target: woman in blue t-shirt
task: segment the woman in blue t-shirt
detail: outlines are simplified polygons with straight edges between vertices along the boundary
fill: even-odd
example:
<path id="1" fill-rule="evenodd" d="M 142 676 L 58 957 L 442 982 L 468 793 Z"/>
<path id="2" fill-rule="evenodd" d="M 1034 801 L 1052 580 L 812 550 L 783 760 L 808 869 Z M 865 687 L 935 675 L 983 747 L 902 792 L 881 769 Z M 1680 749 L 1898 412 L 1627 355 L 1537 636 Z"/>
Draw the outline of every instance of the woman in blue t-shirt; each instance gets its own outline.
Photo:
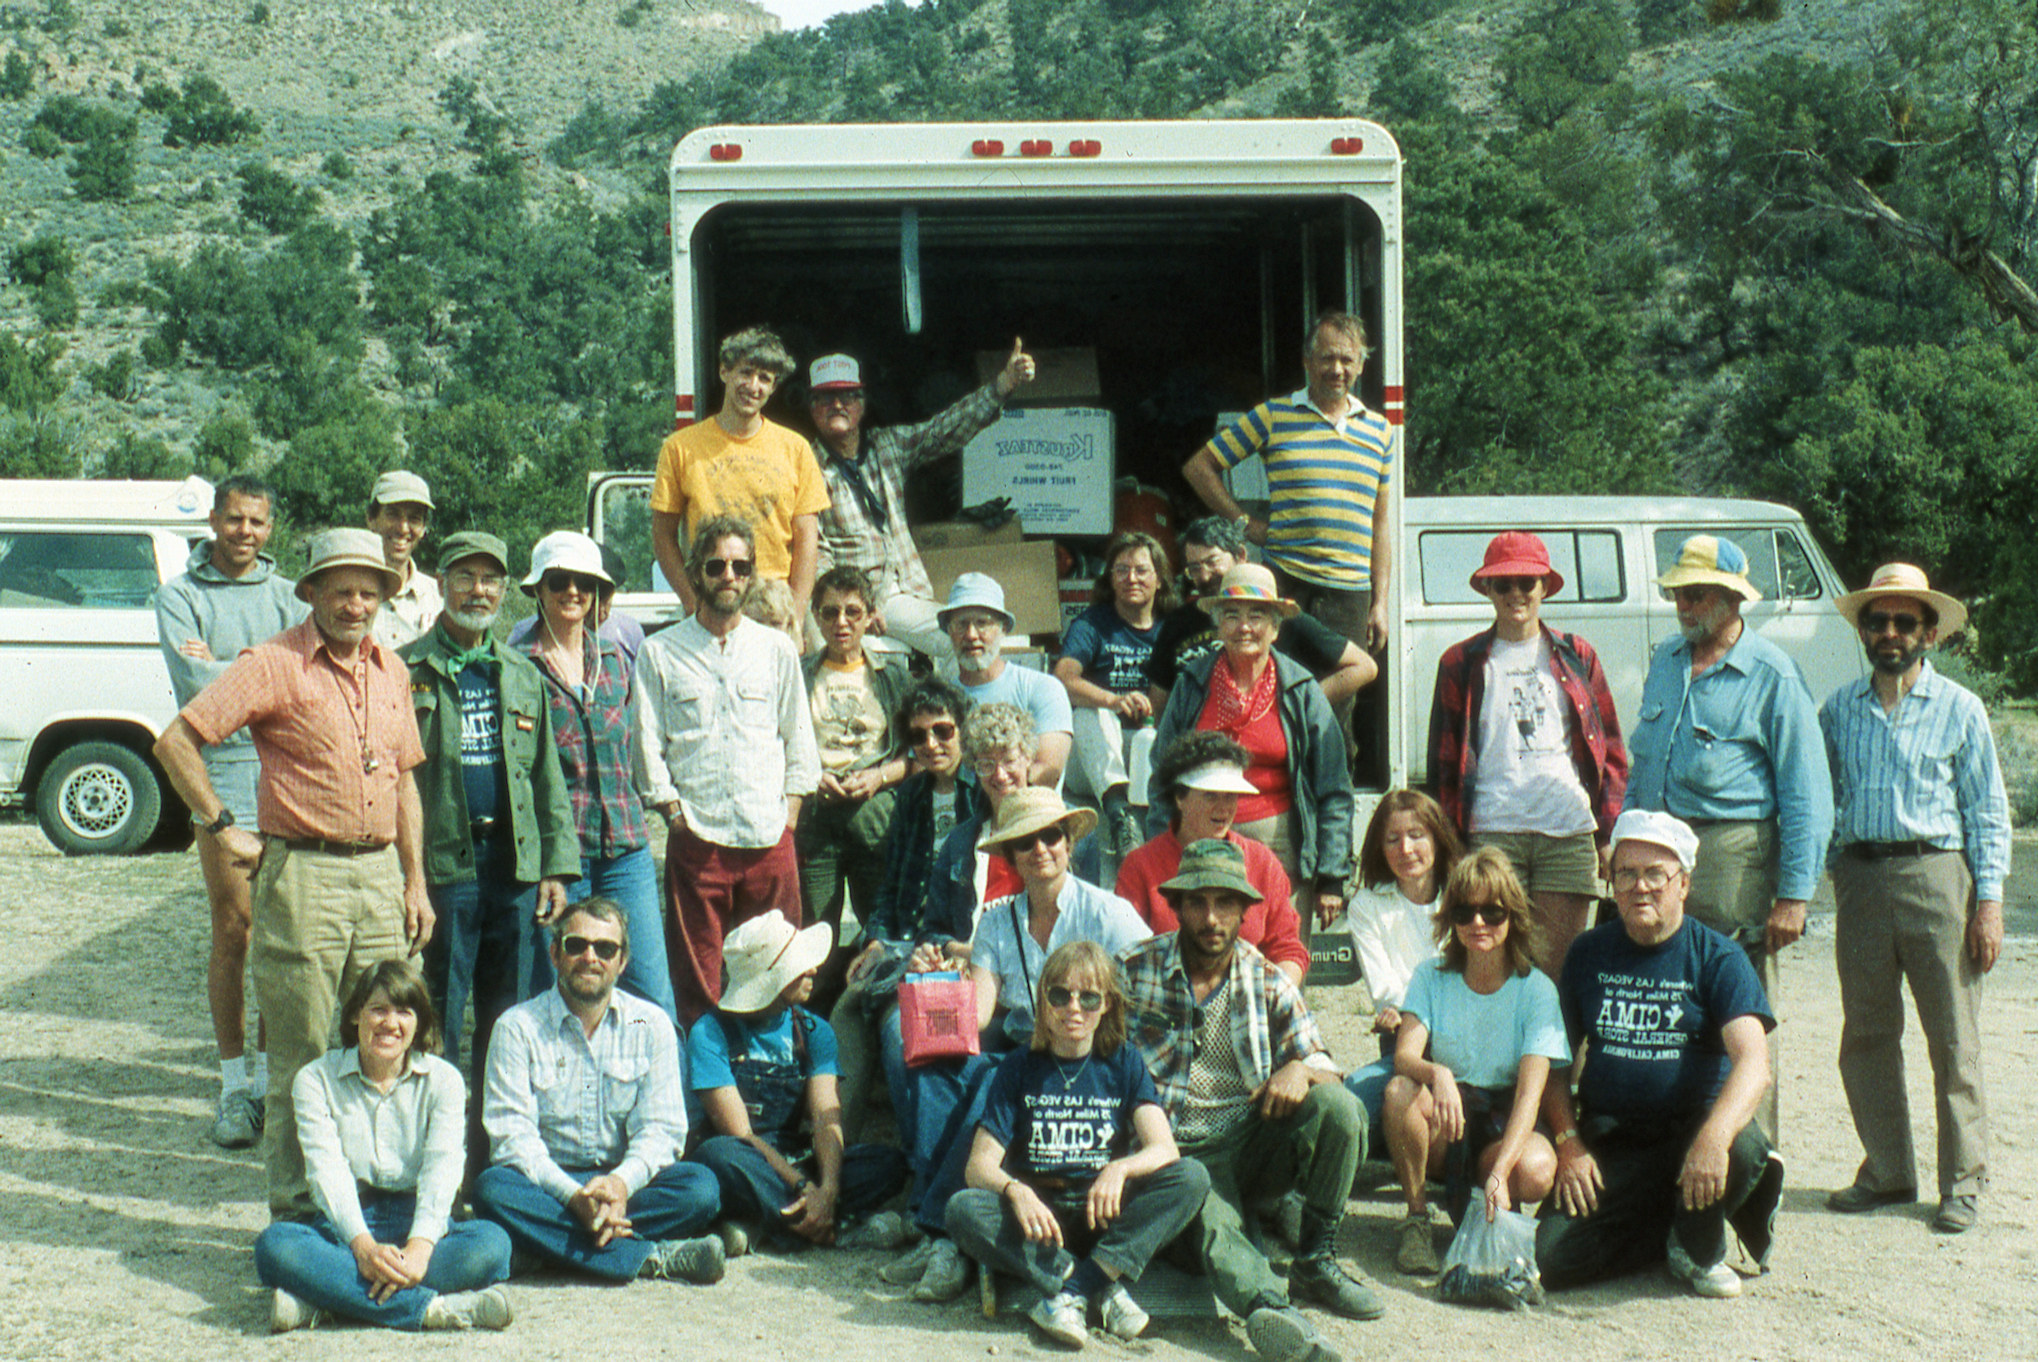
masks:
<path id="1" fill-rule="evenodd" d="M 1138 1279 L 1153 1255 L 1185 1228 L 1201 1208 L 1210 1181 L 1202 1164 L 1182 1159 L 1139 1050 L 1125 1043 L 1125 1006 L 1112 957 L 1094 941 L 1073 941 L 1054 950 L 1040 971 L 1031 1044 L 1001 1061 L 975 1132 L 964 1188 L 947 1201 L 946 1226 L 958 1246 L 987 1269 L 1024 1277 L 1043 1293 L 1028 1315 L 1052 1339 L 1078 1347 L 1087 1340 L 1086 1308 L 1096 1303 L 1104 1329 L 1121 1340 L 1138 1337 L 1149 1321 L 1123 1284 Z"/>
<path id="2" fill-rule="evenodd" d="M 1527 898 L 1503 852 L 1483 847 L 1458 863 L 1448 879 L 1432 923 L 1443 957 L 1418 966 L 1407 988 L 1395 1050 L 1396 1075 L 1385 1090 L 1384 1121 L 1388 1147 L 1405 1193 L 1408 1215 L 1400 1230 L 1397 1264 L 1404 1273 L 1424 1274 L 1438 1271 L 1426 1190 L 1430 1178 L 1445 1176 L 1453 1219 L 1462 1219 L 1474 1180 L 1483 1180 L 1485 1213 L 1489 1220 L 1499 1211 L 1549 1194 L 1557 1166 L 1553 1147 L 1533 1128 L 1549 1071 L 1570 1064 L 1570 1053 L 1555 987 L 1534 965 L 1533 921 Z"/>

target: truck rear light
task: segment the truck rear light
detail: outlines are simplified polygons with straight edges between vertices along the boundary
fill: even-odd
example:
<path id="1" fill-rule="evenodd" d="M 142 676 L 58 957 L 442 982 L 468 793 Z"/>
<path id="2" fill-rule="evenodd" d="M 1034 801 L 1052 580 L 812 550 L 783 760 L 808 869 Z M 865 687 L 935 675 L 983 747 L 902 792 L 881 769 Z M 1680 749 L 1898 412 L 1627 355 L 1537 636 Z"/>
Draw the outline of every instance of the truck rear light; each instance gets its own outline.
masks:
<path id="1" fill-rule="evenodd" d="M 1097 157 L 1101 152 L 1101 143 L 1096 140 L 1074 140 L 1069 145 L 1069 154 L 1078 157 Z"/>
<path id="2" fill-rule="evenodd" d="M 1334 155 L 1357 155 L 1363 150 L 1363 139 L 1358 137 L 1340 137 L 1332 139 L 1330 150 Z"/>
<path id="3" fill-rule="evenodd" d="M 741 144 L 712 144 L 709 148 L 709 156 L 712 161 L 721 162 L 733 162 L 741 159 L 743 152 Z"/>
<path id="4" fill-rule="evenodd" d="M 1023 156 L 1032 157 L 1040 157 L 1052 155 L 1052 143 L 1045 139 L 1029 139 L 1020 142 L 1020 151 Z"/>
<path id="5" fill-rule="evenodd" d="M 972 143 L 972 154 L 979 157 L 994 157 L 1001 156 L 1004 151 L 1003 141 L 990 139 L 978 139 Z"/>

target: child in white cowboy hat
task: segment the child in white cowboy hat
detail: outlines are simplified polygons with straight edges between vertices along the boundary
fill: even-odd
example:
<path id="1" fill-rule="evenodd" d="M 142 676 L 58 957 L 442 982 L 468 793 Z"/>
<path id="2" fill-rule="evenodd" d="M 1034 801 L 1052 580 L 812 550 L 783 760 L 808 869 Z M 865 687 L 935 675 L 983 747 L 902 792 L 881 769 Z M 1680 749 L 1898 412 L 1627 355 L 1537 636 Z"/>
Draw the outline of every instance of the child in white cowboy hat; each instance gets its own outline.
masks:
<path id="1" fill-rule="evenodd" d="M 754 1227 L 781 1247 L 835 1243 L 842 1222 L 864 1216 L 897 1192 L 906 1179 L 906 1158 L 897 1148 L 868 1144 L 845 1147 L 842 1132 L 835 1036 L 829 1023 L 803 1007 L 832 944 L 832 929 L 821 923 L 799 931 L 777 908 L 736 926 L 723 942 L 727 981 L 717 1010 L 700 1017 L 687 1038 L 688 1082 L 703 1104 L 705 1140 L 687 1156 L 713 1170 L 722 1196 L 724 1244 L 732 1255 L 745 1251 Z M 902 1218 L 887 1214 L 862 1227 L 854 1243 L 893 1248 L 905 1235 Z"/>

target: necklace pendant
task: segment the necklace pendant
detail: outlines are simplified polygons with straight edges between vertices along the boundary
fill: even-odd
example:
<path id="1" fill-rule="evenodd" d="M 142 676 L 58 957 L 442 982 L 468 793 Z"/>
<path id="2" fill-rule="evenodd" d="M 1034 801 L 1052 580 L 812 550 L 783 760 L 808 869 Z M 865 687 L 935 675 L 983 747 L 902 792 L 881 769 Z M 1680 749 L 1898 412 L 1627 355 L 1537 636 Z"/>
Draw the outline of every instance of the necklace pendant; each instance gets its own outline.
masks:
<path id="1" fill-rule="evenodd" d="M 380 763 L 377 757 L 370 755 L 364 755 L 363 766 L 364 774 L 373 775 L 379 769 Z"/>

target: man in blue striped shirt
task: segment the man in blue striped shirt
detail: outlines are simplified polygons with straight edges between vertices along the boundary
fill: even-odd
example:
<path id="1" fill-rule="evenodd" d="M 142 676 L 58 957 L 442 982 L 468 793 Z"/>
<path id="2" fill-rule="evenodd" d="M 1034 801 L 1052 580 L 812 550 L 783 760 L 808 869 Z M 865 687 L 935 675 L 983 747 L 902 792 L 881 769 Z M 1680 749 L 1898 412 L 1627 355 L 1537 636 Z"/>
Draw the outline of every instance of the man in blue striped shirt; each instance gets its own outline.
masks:
<path id="1" fill-rule="evenodd" d="M 1873 670 L 1869 677 L 1837 688 L 1820 711 L 1838 809 L 1831 864 L 1838 907 L 1836 958 L 1843 1008 L 1839 1069 L 1865 1156 L 1852 1184 L 1827 1198 L 1830 1209 L 1848 1214 L 1917 1200 L 1916 1168 L 1903 1072 L 1901 983 L 1909 982 L 1932 1063 L 1938 1120 L 1939 1207 L 1931 1225 L 1940 1233 L 1960 1233 L 1975 1224 L 1978 1196 L 1986 1180 L 1987 1128 L 1978 1019 L 1983 977 L 1995 963 L 2003 941 L 2002 896 L 2010 859 L 2009 805 L 1985 708 L 1974 694 L 1938 673 L 1924 656 L 1934 643 L 1961 630 L 1967 614 L 1959 600 L 1931 588 L 1922 570 L 1894 562 L 1878 569 L 1868 588 L 1840 597 L 1837 608 L 1856 623 Z"/>

